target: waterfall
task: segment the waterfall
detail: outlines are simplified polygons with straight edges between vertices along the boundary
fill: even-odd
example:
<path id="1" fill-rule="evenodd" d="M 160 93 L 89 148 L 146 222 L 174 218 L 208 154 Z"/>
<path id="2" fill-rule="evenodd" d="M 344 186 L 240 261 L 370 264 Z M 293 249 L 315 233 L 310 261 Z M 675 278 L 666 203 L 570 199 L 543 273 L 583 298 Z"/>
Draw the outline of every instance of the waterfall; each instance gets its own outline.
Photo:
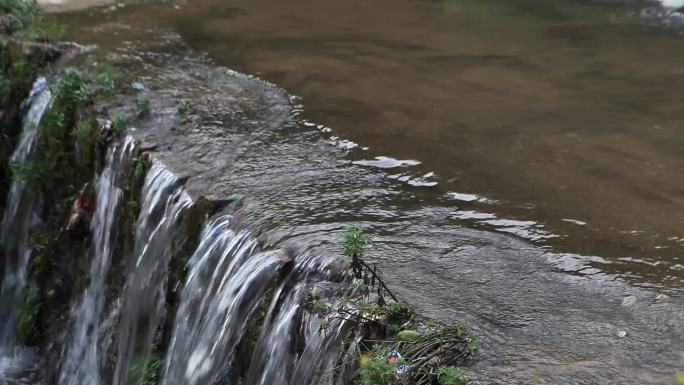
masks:
<path id="1" fill-rule="evenodd" d="M 113 385 L 131 385 L 141 383 L 158 328 L 165 311 L 164 306 L 168 267 L 173 252 L 181 215 L 192 203 L 190 196 L 180 187 L 178 179 L 156 160 L 148 173 L 143 189 L 143 204 L 136 226 L 134 259 L 130 261 L 130 269 L 122 300 L 122 305 L 118 331 L 117 362 L 114 377 Z"/>
<path id="2" fill-rule="evenodd" d="M 114 230 L 116 215 L 122 196 L 123 178 L 134 147 L 134 141 L 129 135 L 122 144 L 112 146 L 107 153 L 106 166 L 98 178 L 96 185 L 96 210 L 90 228 L 92 239 L 89 276 L 90 281 L 79 301 L 72 307 L 70 317 L 70 329 L 64 349 L 59 377 L 59 385 L 100 384 L 100 364 L 103 359 L 102 342 L 104 331 L 101 326 L 104 320 L 105 306 L 106 277 L 110 267 L 113 252 Z"/>
<path id="3" fill-rule="evenodd" d="M 283 252 L 258 252 L 256 243 L 247 231 L 236 233 L 230 228 L 231 216 L 221 216 L 212 221 L 204 231 L 199 246 L 189 261 L 189 272 L 181 296 L 181 302 L 175 320 L 173 335 L 166 359 L 163 384 L 211 384 L 226 380 L 230 376 L 237 347 L 246 333 L 249 322 L 259 304 L 266 299 L 265 293 L 269 286 L 276 285 L 276 289 L 260 330 L 260 334 L 246 372 L 244 385 L 273 384 L 309 385 L 317 384 L 321 369 L 331 373 L 338 356 L 338 351 L 345 329 L 345 324 L 337 319 L 324 331 L 321 318 L 308 312 L 302 307 L 311 288 L 317 285 L 325 287 L 324 292 L 340 294 L 347 285 L 327 282 L 331 259 L 304 257 L 288 272 L 290 256 Z M 278 284 L 277 280 L 283 278 L 282 283 Z"/>
<path id="4" fill-rule="evenodd" d="M 189 261 L 189 273 L 181 294 L 181 301 L 176 317 L 171 343 L 166 358 L 163 385 L 198 384 L 211 384 L 226 378 L 229 374 L 236 347 L 243 335 L 250 318 L 263 298 L 263 294 L 280 268 L 285 264 L 284 259 L 275 252 L 257 252 L 256 242 L 245 232 L 236 233 L 229 229 L 230 216 L 222 216 L 210 223 L 204 232 L 198 248 Z"/>
<path id="5" fill-rule="evenodd" d="M 332 373 L 347 325 L 335 320 L 325 329 L 321 317 L 304 309 L 310 291 L 321 288 L 332 307 L 346 285 L 331 282 L 329 271 L 330 259 L 306 256 L 296 261 L 285 251 L 261 251 L 249 232 L 233 230 L 232 216 L 221 215 L 210 221 L 203 230 L 199 244 L 188 260 L 186 280 L 180 283 L 180 302 L 175 315 L 166 310 L 166 300 L 170 260 L 178 253 L 181 240 L 180 225 L 192 202 L 181 183 L 161 162 L 155 160 L 146 176 L 141 195 L 141 210 L 132 230 L 132 252 L 118 255 L 120 235 L 127 236 L 129 228 L 119 229 L 125 206 L 124 197 L 136 141 L 129 136 L 108 148 L 104 168 L 95 182 L 95 210 L 90 226 L 87 286 L 73 298 L 61 342 L 55 381 L 60 385 L 104 384 L 121 385 L 142 384 L 154 348 L 160 340 L 161 327 L 171 321 L 169 347 L 163 354 L 162 381 L 164 385 L 187 385 L 214 384 L 240 374 L 243 385 L 315 385 L 323 373 Z M 38 381 L 25 375 L 27 371 L 38 373 L 37 366 L 42 365 L 36 350 L 14 345 L 14 331 L 27 282 L 27 270 L 30 257 L 29 233 L 40 224 L 41 197 L 16 180 L 11 185 L 0 230 L 0 252 L 5 261 L 0 298 L 0 385 L 8 378 L 23 378 L 12 383 L 34 383 Z M 38 125 L 44 113 L 51 105 L 52 97 L 45 78 L 39 78 L 25 104 L 29 106 L 18 145 L 11 158 L 13 164 L 23 164 L 32 160 L 39 137 Z M 119 298 L 112 302 L 108 295 L 113 260 L 125 261 L 125 281 Z M 113 378 L 102 375 L 105 362 L 115 362 Z M 234 373 L 237 352 L 247 355 L 241 359 L 240 373 Z"/>
<path id="6" fill-rule="evenodd" d="M 338 319 L 333 320 L 327 327 L 323 327 L 322 319 L 302 308 L 312 290 L 323 294 L 337 293 L 333 297 L 338 298 L 347 286 L 329 282 L 328 267 L 332 260 L 319 258 L 307 257 L 299 261 L 275 294 L 263 324 L 256 348 L 251 358 L 249 371 L 245 383 L 251 385 L 301 385 L 318 384 L 320 375 L 332 384 L 332 372 L 338 356 L 338 349 L 348 325 Z M 330 300 L 332 309 L 337 305 L 336 300 Z"/>
<path id="7" fill-rule="evenodd" d="M 40 222 L 39 212 L 41 199 L 36 193 L 29 191 L 21 181 L 14 179 L 10 188 L 7 199 L 7 203 L 0 227 L 0 253 L 5 259 L 4 275 L 0 292 L 0 350 L 11 345 L 14 338 L 14 330 L 18 311 L 26 285 L 27 269 L 31 253 L 28 240 L 29 234 Z M 32 91 L 24 104 L 30 107 L 24 118 L 23 127 L 18 144 L 10 159 L 10 163 L 20 165 L 30 161 L 34 158 L 35 146 L 39 137 L 38 126 L 43 115 L 51 103 L 52 97 L 44 77 L 40 77 L 34 83 Z"/>

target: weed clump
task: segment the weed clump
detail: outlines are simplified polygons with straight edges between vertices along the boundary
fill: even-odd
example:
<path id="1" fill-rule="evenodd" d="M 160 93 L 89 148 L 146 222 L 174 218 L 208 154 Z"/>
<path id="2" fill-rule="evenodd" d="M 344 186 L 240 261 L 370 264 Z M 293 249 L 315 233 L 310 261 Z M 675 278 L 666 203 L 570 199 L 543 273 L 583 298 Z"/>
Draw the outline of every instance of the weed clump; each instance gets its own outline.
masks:
<path id="1" fill-rule="evenodd" d="M 36 127 L 25 127 L 25 129 L 37 129 L 40 134 L 35 151 L 37 155 L 27 162 L 11 164 L 10 168 L 14 179 L 20 181 L 31 191 L 50 191 L 58 187 L 73 168 L 74 155 L 77 150 L 81 153 L 87 152 L 97 140 L 101 139 L 91 110 L 95 99 L 111 92 L 119 83 L 109 75 L 93 74 L 67 70 L 51 88 L 54 97 L 51 107 L 45 113 Z M 21 67 L 25 64 L 17 62 L 14 67 Z M 12 68 L 18 72 L 22 69 Z"/>
<path id="2" fill-rule="evenodd" d="M 44 42 L 53 42 L 63 37 L 64 29 L 52 15 L 41 14 L 39 4 L 34 0 L 0 0 L 0 16 L 5 15 L 11 15 L 14 19 L 14 25 L 9 25 L 5 27 L 13 30 L 8 32 L 15 32 L 20 36 L 29 39 Z M 6 18 L 9 23 L 10 18 Z"/>
<path id="3" fill-rule="evenodd" d="M 323 314 L 334 319 L 341 319 L 356 325 L 354 329 L 357 342 L 358 364 L 354 360 L 340 363 L 339 367 L 356 366 L 355 385 L 464 385 L 466 381 L 463 372 L 459 367 L 467 362 L 477 347 L 477 339 L 471 335 L 467 327 L 460 324 L 448 324 L 426 318 L 413 311 L 407 304 L 397 299 L 383 281 L 377 265 L 372 266 L 363 260 L 364 253 L 374 240 L 360 227 L 351 227 L 343 232 L 340 238 L 342 254 L 351 259 L 350 266 L 353 283 L 348 295 L 342 297 L 336 309 L 330 309 L 326 312 L 314 311 L 318 306 L 316 298 L 309 300 L 309 310 L 319 315 Z"/>
<path id="4" fill-rule="evenodd" d="M 137 112 L 138 116 L 140 119 L 148 117 L 150 115 L 152 107 L 151 103 L 149 99 L 142 98 L 137 100 L 136 105 Z"/>

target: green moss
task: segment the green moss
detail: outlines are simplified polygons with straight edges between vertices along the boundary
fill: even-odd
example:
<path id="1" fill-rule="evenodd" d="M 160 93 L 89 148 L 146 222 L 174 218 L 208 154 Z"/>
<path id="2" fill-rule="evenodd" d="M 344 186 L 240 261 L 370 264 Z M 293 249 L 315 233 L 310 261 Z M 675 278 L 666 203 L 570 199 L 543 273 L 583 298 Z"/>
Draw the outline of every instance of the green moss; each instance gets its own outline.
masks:
<path id="1" fill-rule="evenodd" d="M 326 313 L 328 309 L 328 306 L 324 298 L 311 298 L 307 303 L 307 305 L 312 312 L 320 314 Z"/>
<path id="2" fill-rule="evenodd" d="M 11 14 L 19 19 L 23 26 L 31 25 L 35 21 L 39 14 L 40 9 L 36 0 L 0 0 L 0 12 Z"/>
<path id="3" fill-rule="evenodd" d="M 24 344 L 29 345 L 40 339 L 41 329 L 40 324 L 41 326 L 41 313 L 44 302 L 40 290 L 36 287 L 32 286 L 26 295 L 21 309 L 19 315 L 16 334 L 19 341 Z"/>
<path id="4" fill-rule="evenodd" d="M 22 37 L 33 40 L 45 42 L 52 42 L 58 40 L 63 36 L 64 30 L 63 26 L 59 24 L 54 16 L 41 13 L 38 3 L 34 0 L 0 0 L 0 14 L 7 13 L 15 16 L 20 23 L 17 33 Z"/>
<path id="5" fill-rule="evenodd" d="M 163 368 L 163 362 L 158 355 L 153 355 L 147 364 L 144 372 L 142 381 L 142 385 L 156 385 L 160 384 L 161 380 L 161 371 Z"/>
<path id="6" fill-rule="evenodd" d="M 96 138 L 97 131 L 96 131 L 94 123 L 90 121 L 79 121 L 74 127 L 71 132 L 71 135 L 76 139 L 81 142 L 91 144 Z"/>
<path id="7" fill-rule="evenodd" d="M 114 132 L 122 133 L 126 131 L 132 124 L 131 119 L 123 116 L 117 115 L 119 116 L 115 116 L 111 117 L 112 128 L 116 131 Z"/>
<path id="8" fill-rule="evenodd" d="M 149 99 L 141 98 L 136 101 L 136 106 L 138 117 L 138 118 L 142 119 L 147 117 L 150 115 L 152 107 L 151 103 Z"/>
<path id="9" fill-rule="evenodd" d="M 56 18 L 50 15 L 40 15 L 31 23 L 28 24 L 20 33 L 20 35 L 28 39 L 46 42 L 55 42 L 62 38 L 64 34 L 64 27 L 57 22 Z"/>
<path id="10" fill-rule="evenodd" d="M 181 119 L 184 119 L 189 115 L 190 111 L 190 106 L 185 102 L 181 102 L 177 108 L 176 111 L 176 116 Z"/>
<path id="11" fill-rule="evenodd" d="M 463 371 L 459 368 L 452 366 L 439 366 L 436 371 L 438 380 L 441 385 L 465 385 L 466 382 Z"/>

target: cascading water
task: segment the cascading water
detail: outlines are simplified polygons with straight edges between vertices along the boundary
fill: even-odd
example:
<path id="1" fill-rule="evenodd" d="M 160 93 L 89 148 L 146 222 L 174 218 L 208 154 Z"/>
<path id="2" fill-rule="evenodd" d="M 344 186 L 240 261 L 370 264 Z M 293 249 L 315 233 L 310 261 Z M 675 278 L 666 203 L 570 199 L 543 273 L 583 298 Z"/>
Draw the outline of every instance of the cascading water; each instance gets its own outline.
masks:
<path id="1" fill-rule="evenodd" d="M 41 198 L 37 193 L 30 191 L 19 179 L 12 182 L 7 199 L 7 207 L 0 226 L 0 252 L 5 260 L 4 275 L 0 292 L 0 349 L 6 348 L 12 344 L 17 314 L 26 283 L 27 268 L 31 253 L 28 236 L 31 230 L 40 223 L 39 211 Z M 10 162 L 16 165 L 21 165 L 31 161 L 34 156 L 35 145 L 39 137 L 39 132 L 37 128 L 44 113 L 51 103 L 52 97 L 45 78 L 40 76 L 35 82 L 32 90 L 25 104 L 31 106 L 25 116 L 19 143 L 11 157 Z"/>
<path id="2" fill-rule="evenodd" d="M 14 332 L 27 281 L 27 269 L 31 254 L 29 243 L 29 232 L 41 223 L 39 211 L 41 203 L 40 195 L 30 190 L 19 180 L 14 179 L 10 188 L 7 199 L 7 204 L 0 227 L 0 256 L 5 260 L 4 273 L 0 290 L 0 361 L 0 384 L 15 378 L 22 377 L 21 372 L 25 370 L 31 371 L 30 367 L 33 363 L 33 352 L 15 344 Z M 38 126 L 43 115 L 52 102 L 52 96 L 44 77 L 40 77 L 34 83 L 31 93 L 22 106 L 30 106 L 23 120 L 23 127 L 18 144 L 10 159 L 11 164 L 21 165 L 31 161 L 35 155 L 35 146 L 39 138 Z"/>
<path id="3" fill-rule="evenodd" d="M 103 358 L 102 341 L 105 330 L 101 327 L 104 323 L 105 305 L 106 277 L 110 267 L 113 252 L 114 230 L 116 215 L 122 196 L 123 177 L 134 148 L 134 141 L 129 135 L 122 144 L 111 147 L 107 155 L 106 165 L 96 183 L 96 209 L 90 230 L 92 235 L 89 278 L 89 283 L 80 299 L 71 310 L 71 323 L 63 354 L 59 378 L 60 385 L 101 384 L 100 368 Z"/>
<path id="4" fill-rule="evenodd" d="M 231 216 L 220 216 L 207 226 L 197 249 L 188 262 L 188 275 L 181 294 L 181 301 L 176 316 L 170 345 L 166 358 L 163 378 L 164 384 L 191 384 L 212 383 L 229 376 L 236 349 L 255 310 L 264 299 L 265 291 L 283 277 L 290 260 L 277 252 L 258 252 L 256 241 L 245 231 L 237 233 L 230 228 Z M 193 202 L 176 177 L 158 161 L 154 161 L 143 186 L 141 212 L 135 224 L 134 251 L 129 259 L 126 283 L 120 301 L 116 339 L 116 365 L 112 384 L 118 385 L 138 384 L 142 382 L 158 330 L 165 313 L 165 297 L 169 262 L 175 251 L 179 225 L 183 214 Z M 113 245 L 112 233 L 118 208 L 121 204 L 120 171 L 125 168 L 133 147 L 133 139 L 127 138 L 126 143 L 108 152 L 107 165 L 97 182 L 97 209 L 91 228 L 93 243 L 90 282 L 81 299 L 72 310 L 72 328 L 65 345 L 59 379 L 60 384 L 102 383 L 105 336 L 112 317 L 105 317 L 106 276 L 111 264 Z M 258 352 L 254 357 L 263 370 L 259 376 L 251 374 L 256 384 L 279 378 L 279 367 L 288 367 L 288 377 L 282 384 L 296 383 L 296 378 L 312 382 L 318 368 L 327 366 L 336 356 L 327 354 L 327 345 L 338 340 L 342 329 L 341 323 L 333 323 L 332 332 L 321 332 L 320 319 L 305 312 L 301 306 L 310 283 L 321 281 L 309 278 L 315 273 L 320 275 L 324 268 L 317 259 L 307 258 L 298 263 L 278 290 L 268 313 L 269 322 L 261 334 Z M 297 329 L 301 335 L 302 349 L 283 350 L 287 355 L 272 349 L 272 343 L 285 343 L 291 329 Z"/>
<path id="5" fill-rule="evenodd" d="M 245 329 L 269 286 L 277 284 L 276 280 L 286 277 L 276 291 L 261 329 L 261 333 L 247 371 L 244 384 L 308 384 L 317 381 L 320 369 L 331 369 L 337 358 L 337 349 L 343 335 L 344 323 L 337 321 L 324 331 L 320 318 L 305 311 L 302 307 L 311 285 L 322 282 L 327 276 L 324 272 L 331 261 L 307 257 L 297 264 L 285 275 L 292 261 L 287 252 L 258 252 L 256 243 L 246 231 L 236 233 L 230 229 L 230 216 L 221 216 L 210 223 L 205 230 L 197 250 L 189 261 L 189 272 L 181 297 L 181 303 L 176 316 L 172 340 L 166 359 L 163 384 L 205 384 L 225 380 L 231 373 L 237 347 L 246 333 Z"/>
<path id="6" fill-rule="evenodd" d="M 256 336 L 250 361 L 241 368 L 244 385 L 269 384 L 295 385 L 314 384 L 322 371 L 331 372 L 344 331 L 344 323 L 335 321 L 324 330 L 321 318 L 303 308 L 308 294 L 314 286 L 329 284 L 328 259 L 306 257 L 294 263 L 288 253 L 280 251 L 261 252 L 249 232 L 231 230 L 232 217 L 223 214 L 205 226 L 200 243 L 187 264 L 188 273 L 180 294 L 180 303 L 172 324 L 170 345 L 165 353 L 162 384 L 170 385 L 214 383 L 232 376 L 238 350 L 248 332 Z M 88 284 L 72 305 L 62 342 L 56 377 L 59 385 L 105 384 L 122 385 L 141 384 L 161 327 L 166 316 L 166 296 L 169 262 L 178 251 L 179 227 L 192 201 L 177 178 L 160 162 L 154 161 L 145 179 L 141 197 L 141 211 L 134 225 L 133 249 L 130 255 L 117 256 L 119 236 L 128 230 L 118 228 L 124 205 L 123 198 L 136 141 L 128 136 L 108 149 L 104 168 L 95 183 L 96 204 L 90 228 Z M 25 289 L 31 249 L 28 244 L 29 233 L 40 222 L 39 211 L 42 200 L 39 194 L 32 193 L 18 180 L 11 187 L 0 233 L 0 250 L 6 258 L 0 298 L 0 383 L 20 371 L 26 372 L 29 362 L 38 365 L 32 350 L 13 345 L 15 323 Z M 46 80 L 41 78 L 34 85 L 20 140 L 10 161 L 19 165 L 31 160 L 39 137 L 37 127 L 43 114 L 50 107 L 51 97 Z M 126 258 L 125 283 L 119 300 L 109 303 L 107 297 L 110 271 L 114 258 Z M 113 378 L 104 376 L 105 364 L 116 351 Z M 262 323 L 253 316 L 260 305 L 268 305 L 271 301 Z M 16 383 L 34 383 L 32 379 L 22 375 Z"/>
<path id="7" fill-rule="evenodd" d="M 338 319 L 333 320 L 327 327 L 323 327 L 322 319 L 306 311 L 303 306 L 311 290 L 323 293 L 337 292 L 336 298 L 347 287 L 343 284 L 338 287 L 329 281 L 329 266 L 332 260 L 319 258 L 308 257 L 302 258 L 281 285 L 273 298 L 265 319 L 255 350 L 251 358 L 246 384 L 255 385 L 299 385 L 318 384 L 319 374 L 331 383 L 334 364 L 338 357 L 338 350 L 347 325 Z"/>
<path id="8" fill-rule="evenodd" d="M 164 306 L 168 267 L 174 248 L 180 218 L 184 212 L 192 203 L 190 196 L 179 186 L 179 180 L 159 162 L 155 161 L 148 174 L 143 189 L 144 200 L 136 227 L 134 259 L 130 264 L 130 270 L 124 292 L 118 331 L 117 361 L 113 384 L 118 385 L 129 385 L 141 383 L 153 344 L 156 333 L 165 311 Z"/>
<path id="9" fill-rule="evenodd" d="M 229 229 L 230 216 L 222 216 L 213 221 L 204 232 L 197 250 L 189 261 L 189 273 L 182 292 L 180 305 L 177 313 L 170 347 L 166 358 L 163 385 L 210 384 L 226 378 L 229 374 L 235 350 L 245 331 L 248 321 L 262 299 L 263 294 L 280 268 L 287 264 L 282 257 L 273 252 L 257 252 L 256 242 L 245 232 L 235 233 Z"/>

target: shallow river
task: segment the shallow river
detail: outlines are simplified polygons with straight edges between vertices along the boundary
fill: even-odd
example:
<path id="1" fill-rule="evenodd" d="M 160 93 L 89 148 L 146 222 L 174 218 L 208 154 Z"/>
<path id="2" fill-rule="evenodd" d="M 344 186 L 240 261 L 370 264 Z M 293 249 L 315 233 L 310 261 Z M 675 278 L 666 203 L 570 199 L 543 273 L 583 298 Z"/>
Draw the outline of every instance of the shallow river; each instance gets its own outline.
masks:
<path id="1" fill-rule="evenodd" d="M 684 272 L 684 178 L 680 177 L 684 158 L 684 114 L 680 97 L 684 84 L 683 28 L 658 25 L 658 19 L 643 16 L 645 6 L 632 6 L 614 2 L 523 0 L 476 1 L 466 0 L 440 2 L 383 0 L 361 1 L 303 0 L 291 2 L 260 0 L 228 1 L 202 0 L 190 2 L 174 25 L 189 45 L 206 52 L 220 64 L 270 80 L 302 98 L 308 118 L 333 128 L 335 134 L 369 148 L 350 155 L 358 160 L 384 156 L 421 161 L 420 165 L 403 170 L 390 170 L 390 174 L 422 175 L 433 171 L 437 190 L 446 194 L 453 191 L 457 207 L 495 215 L 498 219 L 522 221 L 507 229 L 509 222 L 487 219 L 475 221 L 551 245 L 563 251 L 609 258 L 611 266 L 602 267 L 652 283 L 681 285 Z"/>
<path id="2" fill-rule="evenodd" d="M 378 241 L 370 257 L 384 264 L 387 277 L 410 302 L 436 317 L 469 321 L 482 337 L 482 349 L 468 373 L 475 383 L 531 383 L 537 376 L 553 384 L 671 384 L 684 347 L 682 288 L 684 281 L 684 179 L 680 175 L 684 157 L 684 113 L 678 97 L 684 85 L 684 23 L 648 4 L 582 1 L 506 1 L 302 0 L 286 2 L 258 0 L 194 0 L 189 3 L 130 5 L 61 15 L 74 41 L 98 44 L 98 55 L 119 60 L 157 86 L 193 102 L 202 129 L 172 145 L 186 160 L 175 169 L 192 175 L 189 183 L 224 194 L 239 193 L 247 196 L 239 214 L 245 226 L 256 230 L 266 245 L 293 244 L 311 253 L 335 253 L 339 230 L 353 223 L 368 226 Z M 216 64 L 271 81 L 290 93 L 254 80 L 224 80 L 209 69 Z"/>

